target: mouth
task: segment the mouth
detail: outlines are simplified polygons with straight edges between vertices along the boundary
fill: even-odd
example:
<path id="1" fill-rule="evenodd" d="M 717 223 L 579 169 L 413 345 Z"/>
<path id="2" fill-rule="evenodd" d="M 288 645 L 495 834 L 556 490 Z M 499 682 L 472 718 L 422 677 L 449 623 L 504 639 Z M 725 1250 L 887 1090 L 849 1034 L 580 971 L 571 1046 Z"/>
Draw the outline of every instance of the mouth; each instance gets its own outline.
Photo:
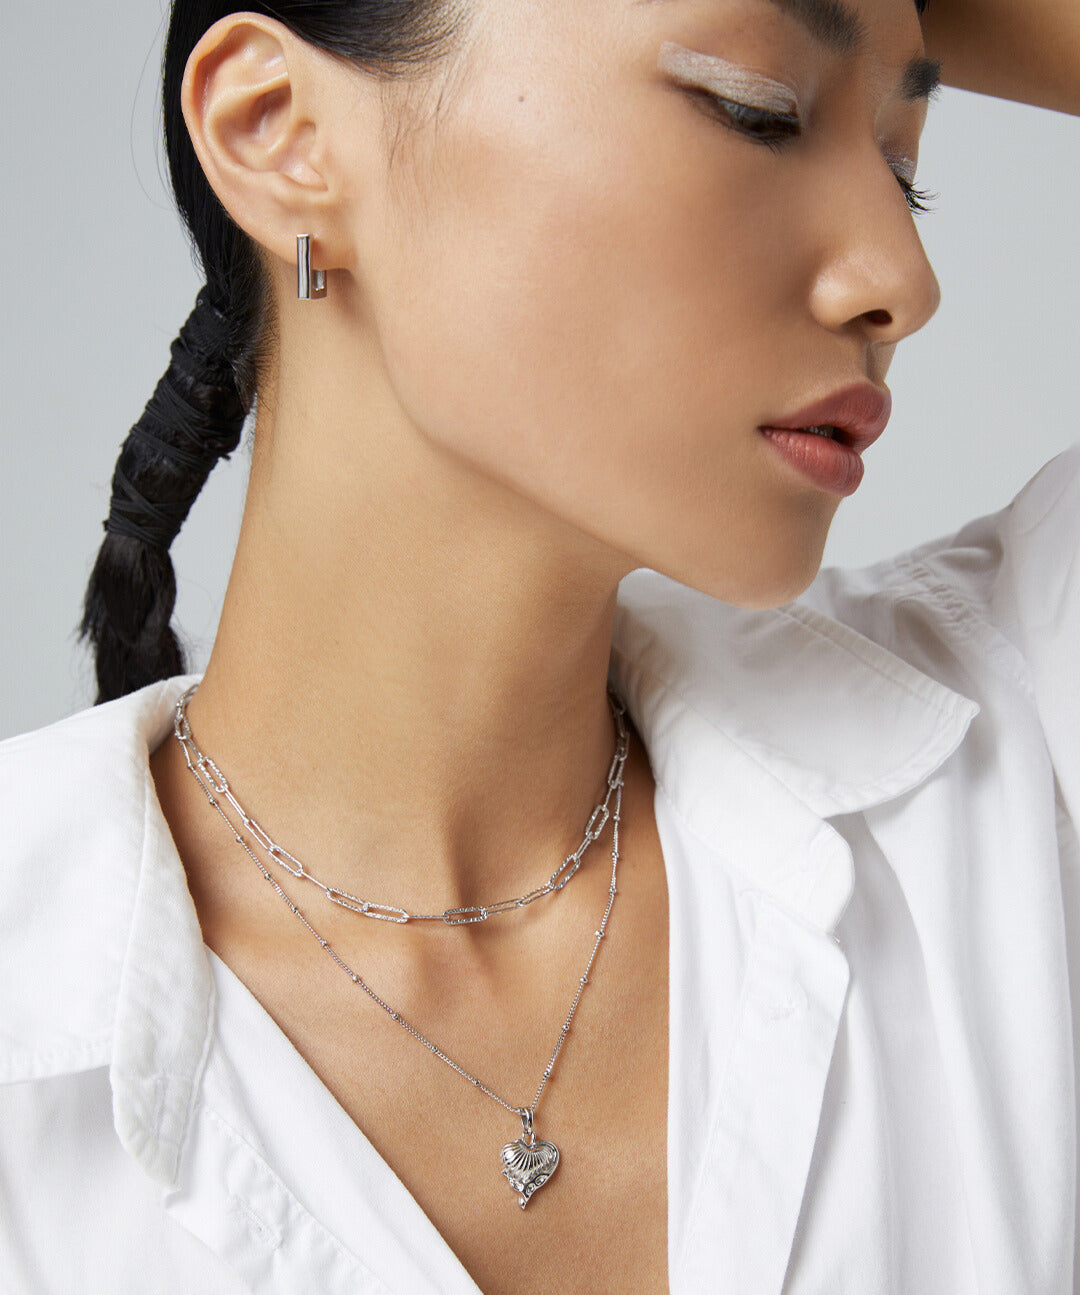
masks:
<path id="1" fill-rule="evenodd" d="M 793 429 L 806 433 L 826 437 L 845 445 L 849 444 L 846 433 L 840 428 L 830 425 L 815 425 Z"/>
<path id="2" fill-rule="evenodd" d="M 772 419 L 760 425 L 759 430 L 787 430 L 827 438 L 860 454 L 884 432 L 891 413 L 891 394 L 887 388 L 879 388 L 869 382 L 859 382 L 840 388 L 829 395 L 798 411 Z"/>

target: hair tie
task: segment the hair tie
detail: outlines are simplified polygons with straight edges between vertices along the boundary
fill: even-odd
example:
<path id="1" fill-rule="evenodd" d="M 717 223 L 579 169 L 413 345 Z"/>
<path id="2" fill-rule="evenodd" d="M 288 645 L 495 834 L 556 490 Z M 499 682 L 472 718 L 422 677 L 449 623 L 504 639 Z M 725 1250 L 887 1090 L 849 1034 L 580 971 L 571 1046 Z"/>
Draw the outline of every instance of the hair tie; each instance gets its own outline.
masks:
<path id="1" fill-rule="evenodd" d="M 228 457 L 238 444 L 248 410 L 238 394 L 232 362 L 234 326 L 220 295 L 206 283 L 197 294 L 196 305 L 170 347 L 171 363 L 159 381 L 139 420 L 130 429 L 113 475 L 109 514 L 102 527 L 106 532 L 123 535 L 167 551 L 217 460 Z M 149 499 L 130 478 L 142 479 L 147 466 L 133 457 L 136 441 L 157 452 L 172 473 L 180 474 L 174 485 L 188 487 L 183 497 Z M 166 477 L 159 488 L 168 489 L 170 482 Z"/>
<path id="2" fill-rule="evenodd" d="M 141 493 L 118 464 L 114 471 L 112 495 L 109 516 L 103 524 L 104 531 L 138 540 L 152 547 L 168 550 L 197 496 L 198 490 L 188 498 L 172 501 L 152 501 Z"/>

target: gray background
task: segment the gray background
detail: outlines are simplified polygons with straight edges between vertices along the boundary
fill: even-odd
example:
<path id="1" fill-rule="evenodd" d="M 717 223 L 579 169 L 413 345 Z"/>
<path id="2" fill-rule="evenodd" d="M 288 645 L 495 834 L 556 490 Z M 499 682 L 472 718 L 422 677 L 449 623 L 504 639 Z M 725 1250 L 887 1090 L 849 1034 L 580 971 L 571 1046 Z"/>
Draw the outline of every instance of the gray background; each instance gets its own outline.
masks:
<path id="1" fill-rule="evenodd" d="M 165 5 L 116 0 L 106 7 L 81 4 L 7 6 L 0 52 L 5 161 L 0 221 L 5 260 L 0 345 L 0 738 L 50 722 L 92 702 L 92 669 L 74 637 L 83 591 L 102 533 L 115 454 L 168 363 L 168 350 L 201 285 L 168 193 L 157 100 Z M 941 194 L 934 211 L 917 225 L 942 285 L 943 306 L 923 331 L 901 344 L 889 376 L 895 408 L 887 435 L 868 453 L 865 483 L 840 509 L 826 551 L 826 564 L 860 565 L 955 529 L 967 519 L 1002 507 L 1044 462 L 1079 436 L 1072 389 L 1079 343 L 1080 119 L 948 89 L 932 104 L 921 151 L 919 185 Z M 248 460 L 246 435 L 240 450 L 215 469 L 172 549 L 178 578 L 177 618 L 195 670 L 204 667 L 214 635 L 242 510 Z"/>

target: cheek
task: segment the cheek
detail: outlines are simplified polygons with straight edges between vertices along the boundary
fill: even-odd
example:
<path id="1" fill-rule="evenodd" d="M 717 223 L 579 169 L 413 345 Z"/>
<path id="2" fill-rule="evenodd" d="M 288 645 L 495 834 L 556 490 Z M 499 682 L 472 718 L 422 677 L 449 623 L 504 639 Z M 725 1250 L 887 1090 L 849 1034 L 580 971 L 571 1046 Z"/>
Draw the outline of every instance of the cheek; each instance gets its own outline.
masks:
<path id="1" fill-rule="evenodd" d="M 777 322 L 790 308 L 792 269 L 758 198 L 738 176 L 698 156 L 675 155 L 646 136 L 585 129 L 570 120 L 546 134 L 560 145 L 472 137 L 459 151 L 440 141 L 441 158 L 416 208 L 397 222 L 398 239 L 382 270 L 375 314 L 391 384 L 417 431 L 571 523 L 655 568 L 733 601 L 765 606 L 789 599 L 813 577 L 831 513 L 818 493 L 792 504 L 790 485 L 779 486 L 756 430 L 783 375 Z"/>
<path id="2" fill-rule="evenodd" d="M 560 150 L 471 142 L 440 161 L 438 182 L 420 198 L 424 217 L 402 220 L 376 317 L 396 391 L 421 432 L 523 482 L 576 473 L 583 448 L 633 444 L 638 453 L 660 452 L 656 431 L 676 419 L 715 437 L 724 408 L 741 417 L 740 402 L 757 412 L 762 394 L 754 386 L 772 348 L 762 344 L 761 320 L 776 309 L 776 256 L 735 179 L 727 185 L 718 168 L 703 176 L 702 167 L 609 128 L 587 135 L 567 125 Z"/>

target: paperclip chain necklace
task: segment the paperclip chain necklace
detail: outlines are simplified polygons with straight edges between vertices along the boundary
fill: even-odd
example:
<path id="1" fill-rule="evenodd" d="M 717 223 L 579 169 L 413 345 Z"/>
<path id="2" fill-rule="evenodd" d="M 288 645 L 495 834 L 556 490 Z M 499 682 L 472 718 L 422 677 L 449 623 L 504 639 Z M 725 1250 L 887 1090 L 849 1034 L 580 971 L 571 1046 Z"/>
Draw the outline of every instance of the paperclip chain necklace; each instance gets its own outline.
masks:
<path id="1" fill-rule="evenodd" d="M 269 835 L 244 809 L 216 764 L 200 750 L 194 739 L 186 713 L 187 704 L 198 684 L 187 689 L 177 703 L 176 735 L 183 746 L 189 769 L 192 752 L 199 770 L 216 795 L 223 796 L 240 816 L 244 826 L 268 856 L 291 874 L 315 882 L 332 902 L 367 917 L 399 923 L 411 921 L 442 921 L 448 925 L 471 924 L 527 905 L 547 894 L 560 891 L 578 871 L 587 847 L 600 836 L 609 816 L 608 804 L 613 790 L 612 776 L 617 755 L 609 768 L 606 797 L 594 809 L 586 825 L 584 838 L 574 852 L 568 856 L 545 883 L 521 896 L 488 904 L 452 908 L 436 914 L 411 913 L 400 907 L 363 899 L 320 881 L 293 855 L 275 842 Z M 609 691 L 608 698 L 614 712 L 619 735 L 624 732 L 621 704 Z"/>
<path id="2" fill-rule="evenodd" d="M 334 961 L 376 1004 L 434 1054 L 506 1110 L 522 1118 L 522 1137 L 503 1146 L 500 1154 L 502 1173 L 518 1196 L 523 1210 L 535 1192 L 549 1180 L 560 1161 L 560 1150 L 550 1141 L 536 1140 L 533 1125 L 535 1109 L 549 1079 L 569 1029 L 604 934 L 617 890 L 618 840 L 624 767 L 629 745 L 624 721 L 625 705 L 608 689 L 618 728 L 616 752 L 608 776 L 609 793 L 615 791 L 611 882 L 603 916 L 585 969 L 531 1105 L 522 1108 L 509 1103 L 453 1059 L 391 1007 L 355 972 L 316 930 L 242 838 L 220 806 L 216 793 L 222 794 L 216 784 L 205 782 L 203 774 L 209 761 L 193 763 L 187 746 L 192 734 L 183 709 L 195 687 L 191 687 L 177 701 L 173 731 L 182 745 L 188 768 L 237 841 L 254 862 L 262 874 Z"/>

